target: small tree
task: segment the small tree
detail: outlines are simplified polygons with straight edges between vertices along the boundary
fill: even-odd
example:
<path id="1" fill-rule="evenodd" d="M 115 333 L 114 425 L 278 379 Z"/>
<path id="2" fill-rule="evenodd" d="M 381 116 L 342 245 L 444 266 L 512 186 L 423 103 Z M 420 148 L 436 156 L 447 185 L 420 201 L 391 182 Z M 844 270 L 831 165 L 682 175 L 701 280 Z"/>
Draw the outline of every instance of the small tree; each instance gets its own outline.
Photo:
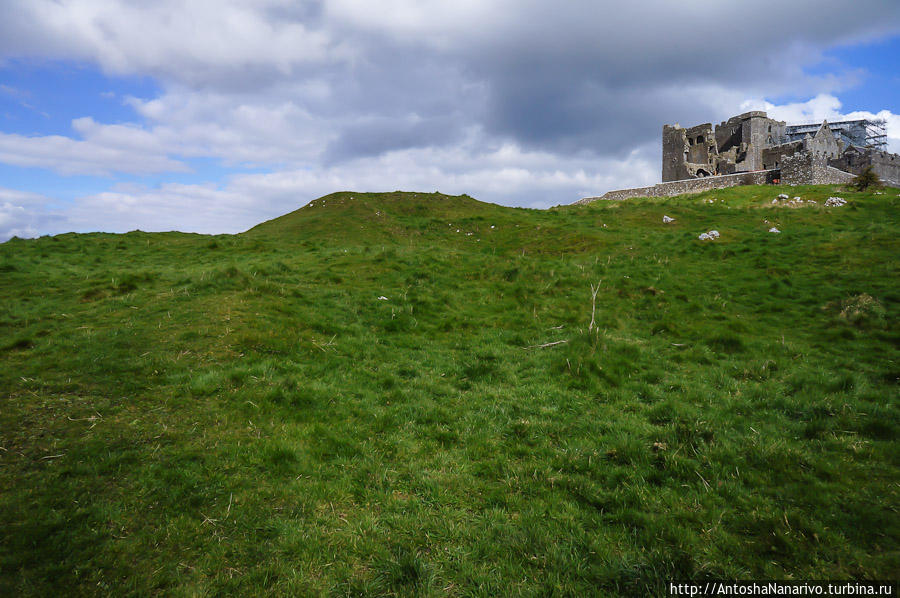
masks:
<path id="1" fill-rule="evenodd" d="M 852 187 L 859 191 L 864 191 L 871 187 L 878 187 L 882 184 L 880 179 L 871 166 L 867 166 L 860 174 L 855 177 L 851 183 Z"/>

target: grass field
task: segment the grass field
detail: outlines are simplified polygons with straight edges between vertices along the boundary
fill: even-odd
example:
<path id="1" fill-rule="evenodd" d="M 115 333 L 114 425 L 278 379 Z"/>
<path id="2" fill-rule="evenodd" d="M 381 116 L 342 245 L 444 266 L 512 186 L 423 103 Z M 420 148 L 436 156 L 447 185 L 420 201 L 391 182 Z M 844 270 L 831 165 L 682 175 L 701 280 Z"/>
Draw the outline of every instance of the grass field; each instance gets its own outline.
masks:
<path id="1" fill-rule="evenodd" d="M 664 200 L 634 200 L 540 211 L 507 208 L 435 193 L 334 194 L 240 235 L 205 236 L 179 233 L 71 234 L 0 244 L 0 594 L 22 596 L 93 595 L 558 596 L 659 594 L 662 580 L 718 578 L 887 579 L 900 572 L 898 359 L 900 354 L 900 199 L 895 188 L 876 195 L 825 187 L 742 187 Z M 819 202 L 796 208 L 770 204 L 780 191 Z M 846 207 L 823 207 L 832 194 L 848 199 Z M 710 228 L 722 233 L 715 242 L 696 239 Z"/>

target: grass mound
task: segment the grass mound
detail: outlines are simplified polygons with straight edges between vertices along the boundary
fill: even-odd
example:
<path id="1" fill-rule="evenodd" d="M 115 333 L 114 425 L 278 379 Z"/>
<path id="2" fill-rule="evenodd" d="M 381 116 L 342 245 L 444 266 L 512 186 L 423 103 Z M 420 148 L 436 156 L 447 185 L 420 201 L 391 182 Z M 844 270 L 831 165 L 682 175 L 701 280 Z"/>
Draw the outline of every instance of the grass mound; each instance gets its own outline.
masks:
<path id="1" fill-rule="evenodd" d="M 499 207 L 464 196 L 418 193 L 335 193 L 239 235 L 130 234 L 65 235 L 0 244 L 0 489 L 0 594 L 23 595 L 102 594 L 449 595 L 657 595 L 663 580 L 704 578 L 885 579 L 900 569 L 897 471 L 900 220 L 896 193 L 847 192 L 833 187 L 740 187 L 678 198 L 605 202 L 540 211 Z M 835 194 L 848 200 L 844 207 L 823 206 Z M 805 200 L 772 204 L 779 192 Z M 698 240 L 708 229 L 721 232 L 715 241 Z"/>

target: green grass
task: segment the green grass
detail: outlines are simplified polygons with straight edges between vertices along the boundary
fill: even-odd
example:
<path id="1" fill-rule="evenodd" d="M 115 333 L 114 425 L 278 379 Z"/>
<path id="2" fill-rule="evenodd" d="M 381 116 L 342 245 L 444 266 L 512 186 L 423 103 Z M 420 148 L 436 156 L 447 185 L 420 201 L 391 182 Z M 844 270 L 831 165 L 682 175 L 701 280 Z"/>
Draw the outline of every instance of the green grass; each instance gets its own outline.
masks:
<path id="1" fill-rule="evenodd" d="M 659 593 L 661 580 L 717 578 L 886 579 L 900 571 L 898 499 L 900 232 L 897 189 L 876 195 L 821 187 L 746 187 L 663 200 L 634 200 L 540 211 L 507 208 L 439 194 L 335 194 L 239 235 L 73 234 L 0 244 L 0 595 L 309 595 L 340 596 L 642 595 Z M 770 200 L 782 191 L 820 202 L 804 208 L 774 207 Z M 594 327 L 591 331 L 591 285 L 599 283 Z M 849 205 L 823 208 L 825 198 L 838 193 Z M 714 243 L 696 240 L 711 227 L 722 233 Z"/>

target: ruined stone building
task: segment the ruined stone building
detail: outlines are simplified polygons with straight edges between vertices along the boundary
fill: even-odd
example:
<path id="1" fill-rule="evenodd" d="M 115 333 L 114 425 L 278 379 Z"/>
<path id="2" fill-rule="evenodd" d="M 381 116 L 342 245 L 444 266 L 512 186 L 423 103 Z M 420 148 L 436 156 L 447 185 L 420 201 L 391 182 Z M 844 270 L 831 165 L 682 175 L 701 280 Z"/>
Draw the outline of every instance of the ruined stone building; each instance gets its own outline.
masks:
<path id="1" fill-rule="evenodd" d="M 812 125 L 788 125 L 784 122 L 771 119 L 763 111 L 752 111 L 731 118 L 714 126 L 710 122 L 685 129 L 677 124 L 663 126 L 662 145 L 662 182 L 666 182 L 763 170 L 780 170 L 786 158 L 808 153 L 812 163 L 823 169 L 829 167 L 855 175 L 870 165 L 881 179 L 889 184 L 900 185 L 900 156 L 885 152 L 884 122 L 867 120 L 845 121 Z"/>
<path id="2" fill-rule="evenodd" d="M 710 122 L 685 129 L 677 125 L 664 125 L 662 138 L 663 152 L 662 182 L 758 170 L 762 169 L 762 149 L 779 143 L 785 136 L 785 123 L 768 118 L 765 112 L 753 111 L 734 117 L 713 127 Z"/>
<path id="3" fill-rule="evenodd" d="M 788 125 L 784 122 L 770 119 L 764 111 L 751 111 L 731 118 L 714 126 L 710 122 L 683 129 L 679 124 L 662 126 L 662 183 L 645 187 L 610 191 L 599 197 L 587 197 L 575 203 L 586 203 L 600 199 L 615 200 L 633 197 L 664 197 L 740 185 L 776 183 L 793 184 L 846 184 L 870 165 L 884 183 L 900 188 L 900 156 L 886 151 L 885 122 L 876 120 L 858 120 L 816 124 Z"/>

